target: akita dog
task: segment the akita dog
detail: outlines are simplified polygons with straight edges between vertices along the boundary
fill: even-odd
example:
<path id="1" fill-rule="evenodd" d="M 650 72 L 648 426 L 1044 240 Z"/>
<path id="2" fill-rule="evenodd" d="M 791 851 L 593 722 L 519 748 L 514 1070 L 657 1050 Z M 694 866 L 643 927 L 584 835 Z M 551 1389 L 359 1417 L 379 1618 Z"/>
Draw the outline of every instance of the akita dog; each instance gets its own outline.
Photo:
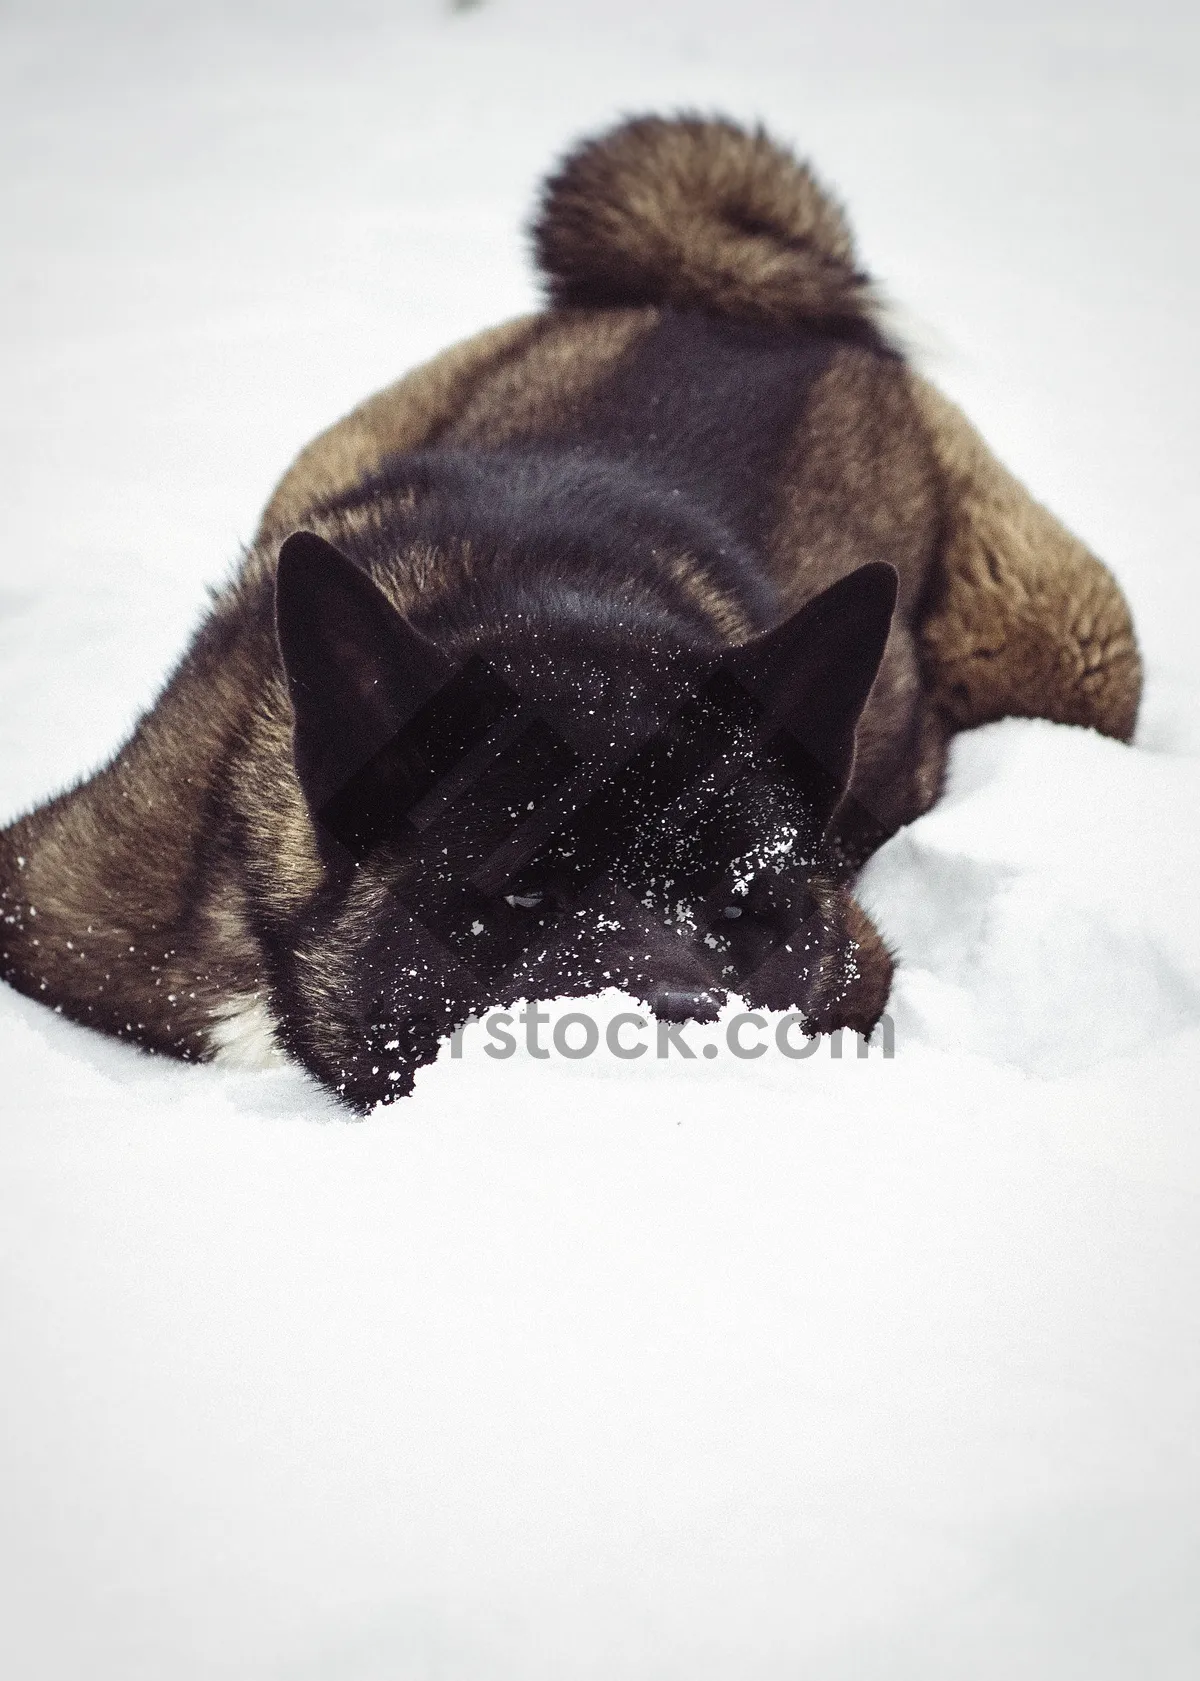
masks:
<path id="1" fill-rule="evenodd" d="M 454 348 L 365 403 L 306 448 L 274 493 L 238 577 L 220 595 L 160 698 L 107 768 L 0 834 L 3 978 L 77 1021 L 184 1059 L 291 1055 L 359 1111 L 406 1092 L 445 1034 L 492 1005 L 620 987 L 672 1022 L 710 1015 L 731 990 L 758 1006 L 801 1010 L 812 1031 L 873 1028 L 887 1000 L 893 964 L 850 888 L 862 858 L 936 799 L 950 732 L 1007 714 L 1042 716 L 1130 738 L 1141 676 L 1130 614 L 1110 573 L 999 465 L 961 414 L 914 372 L 886 335 L 842 213 L 804 165 L 768 138 L 722 120 L 645 117 L 581 146 L 547 182 L 532 231 L 548 307 Z"/>

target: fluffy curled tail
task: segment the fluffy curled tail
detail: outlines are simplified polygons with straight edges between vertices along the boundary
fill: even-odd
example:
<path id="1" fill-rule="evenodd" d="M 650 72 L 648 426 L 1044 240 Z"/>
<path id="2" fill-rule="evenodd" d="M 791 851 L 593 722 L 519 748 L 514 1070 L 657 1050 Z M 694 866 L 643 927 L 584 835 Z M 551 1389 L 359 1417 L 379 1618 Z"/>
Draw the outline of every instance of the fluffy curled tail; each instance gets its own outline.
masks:
<path id="1" fill-rule="evenodd" d="M 730 317 L 782 327 L 816 321 L 847 324 L 871 321 L 874 306 L 868 279 L 857 267 L 851 233 L 842 210 L 816 182 L 808 167 L 758 129 L 749 132 L 724 119 L 637 117 L 574 150 L 546 183 L 532 231 L 537 261 L 547 279 L 551 303 L 560 306 L 666 305 L 704 309 Z"/>

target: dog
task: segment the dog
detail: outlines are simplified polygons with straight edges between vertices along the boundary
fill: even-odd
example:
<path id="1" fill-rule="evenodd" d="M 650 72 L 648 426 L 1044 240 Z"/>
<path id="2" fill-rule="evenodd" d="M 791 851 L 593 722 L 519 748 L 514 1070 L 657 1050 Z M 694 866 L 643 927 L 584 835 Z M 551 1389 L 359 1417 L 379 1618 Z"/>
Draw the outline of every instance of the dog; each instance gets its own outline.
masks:
<path id="1" fill-rule="evenodd" d="M 1141 692 L 1140 660 L 1127 606 L 1109 572 L 1004 470 L 961 414 L 917 374 L 890 338 L 842 211 L 805 165 L 760 131 L 689 115 L 635 118 L 576 148 L 546 182 L 531 231 L 547 307 L 454 348 L 369 400 L 306 448 L 276 490 L 238 576 L 220 593 L 165 690 L 108 766 L 0 833 L 3 979 L 75 1020 L 173 1057 L 247 1064 L 290 1055 L 358 1112 L 406 1093 L 446 1036 L 471 1017 L 518 999 L 625 989 L 666 1022 L 711 1017 L 731 991 L 757 1006 L 802 1012 L 808 1031 L 872 1030 L 887 1003 L 893 959 L 852 893 L 854 873 L 874 848 L 936 800 L 952 731 L 1010 714 L 1041 716 L 1130 739 Z"/>

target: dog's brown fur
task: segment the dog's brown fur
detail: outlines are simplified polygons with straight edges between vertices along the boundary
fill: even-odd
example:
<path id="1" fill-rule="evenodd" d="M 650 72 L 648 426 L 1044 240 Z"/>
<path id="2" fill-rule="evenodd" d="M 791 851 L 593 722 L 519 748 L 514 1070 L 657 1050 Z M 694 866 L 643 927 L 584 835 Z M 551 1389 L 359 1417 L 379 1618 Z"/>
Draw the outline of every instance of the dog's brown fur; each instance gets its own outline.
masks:
<path id="1" fill-rule="evenodd" d="M 1038 717 L 1092 728 L 1125 741 L 1133 735 L 1141 690 L 1140 658 L 1128 608 L 1109 571 L 995 459 L 961 412 L 922 378 L 910 374 L 910 388 L 933 452 L 942 491 L 944 522 L 939 555 L 920 632 L 923 662 L 940 708 L 958 729 L 1011 715 Z"/>
<path id="2" fill-rule="evenodd" d="M 557 307 L 659 305 L 683 310 L 697 308 L 777 327 L 803 322 L 859 321 L 870 314 L 871 296 L 866 276 L 857 270 L 852 238 L 844 214 L 806 167 L 783 151 L 760 129 L 749 134 L 726 121 L 648 117 L 627 123 L 606 138 L 605 145 L 580 147 L 548 183 L 534 233 L 537 261 L 550 278 L 550 299 Z"/>
<path id="3" fill-rule="evenodd" d="M 1129 739 L 1137 716 L 1141 672 L 1129 611 L 1110 573 L 1014 480 L 954 407 L 880 342 L 869 283 L 858 267 L 846 220 L 806 168 L 766 138 L 722 122 L 643 118 L 574 153 L 547 186 L 533 239 L 549 285 L 548 311 L 477 335 L 373 397 L 307 447 L 273 493 L 240 578 L 223 593 L 171 683 L 109 768 L 0 834 L 4 977 L 76 1019 L 176 1056 L 212 1056 L 231 1007 L 270 994 L 263 939 L 285 936 L 321 881 L 322 862 L 291 758 L 292 711 L 273 633 L 272 581 L 280 540 L 304 526 L 349 552 L 394 516 L 385 501 L 347 502 L 389 460 L 414 449 L 468 449 L 568 433 L 590 401 L 673 311 L 695 311 L 773 331 L 819 323 L 831 346 L 761 503 L 769 512 L 761 553 L 785 617 L 869 558 L 890 561 L 900 577 L 900 600 L 883 664 L 860 725 L 851 794 L 884 834 L 928 808 L 938 791 L 948 733 L 1008 714 L 1044 717 Z M 663 554 L 660 589 L 707 620 L 714 640 L 740 644 L 758 628 L 739 594 L 697 554 Z M 468 542 L 457 551 L 364 564 L 396 609 L 419 618 L 437 598 L 469 585 L 474 558 Z M 844 1004 L 842 1020 L 874 1020 L 886 999 L 890 959 L 842 884 L 828 889 L 857 957 L 858 1005 Z M 315 997 L 337 988 L 338 963 L 320 950 L 297 951 Z"/>

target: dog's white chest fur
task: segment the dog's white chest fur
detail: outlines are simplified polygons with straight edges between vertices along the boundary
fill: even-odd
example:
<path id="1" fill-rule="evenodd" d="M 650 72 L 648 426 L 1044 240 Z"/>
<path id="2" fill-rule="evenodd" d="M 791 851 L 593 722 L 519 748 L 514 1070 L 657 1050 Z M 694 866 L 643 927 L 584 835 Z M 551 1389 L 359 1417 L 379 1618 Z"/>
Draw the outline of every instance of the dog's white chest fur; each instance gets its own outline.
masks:
<path id="1" fill-rule="evenodd" d="M 258 994 L 234 995 L 221 1009 L 208 1034 L 212 1060 L 224 1067 L 246 1070 L 261 1070 L 279 1066 L 287 1059 L 276 1037 L 276 1023 L 266 1004 Z"/>

